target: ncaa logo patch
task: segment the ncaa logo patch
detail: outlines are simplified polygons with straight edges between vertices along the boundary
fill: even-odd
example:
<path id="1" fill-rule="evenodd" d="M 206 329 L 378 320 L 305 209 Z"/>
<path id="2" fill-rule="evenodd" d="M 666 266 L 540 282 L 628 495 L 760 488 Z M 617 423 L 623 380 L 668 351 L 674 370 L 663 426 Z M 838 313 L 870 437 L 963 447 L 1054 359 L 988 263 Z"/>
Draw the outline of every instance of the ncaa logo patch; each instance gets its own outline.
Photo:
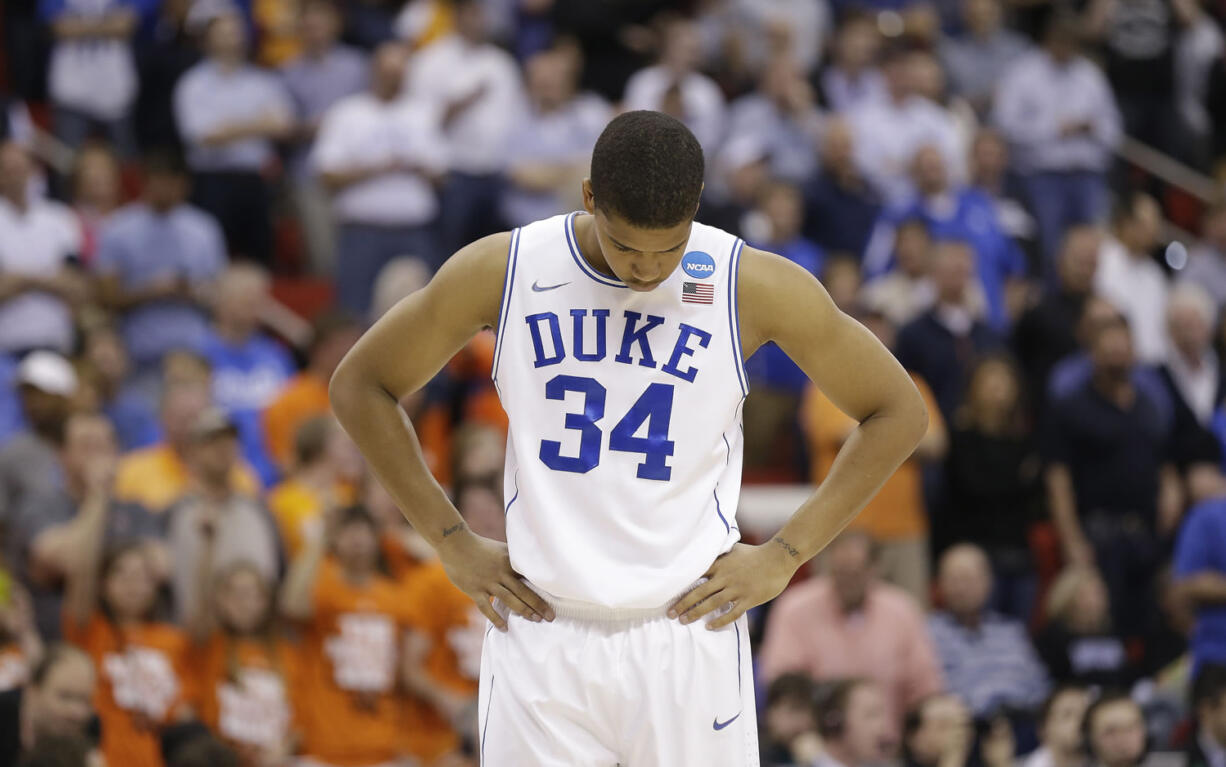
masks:
<path id="1" fill-rule="evenodd" d="M 692 278 L 701 279 L 712 277 L 715 270 L 715 263 L 713 258 L 705 252 L 699 251 L 691 251 L 684 255 L 682 261 L 683 272 Z"/>

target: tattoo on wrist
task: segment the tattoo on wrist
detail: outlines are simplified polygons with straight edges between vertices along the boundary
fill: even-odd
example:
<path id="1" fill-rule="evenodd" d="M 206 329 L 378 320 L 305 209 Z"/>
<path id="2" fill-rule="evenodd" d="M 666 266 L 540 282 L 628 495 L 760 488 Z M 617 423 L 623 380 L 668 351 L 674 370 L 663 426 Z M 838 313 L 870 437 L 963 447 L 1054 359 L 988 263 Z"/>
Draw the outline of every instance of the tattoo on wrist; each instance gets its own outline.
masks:
<path id="1" fill-rule="evenodd" d="M 772 540 L 782 546 L 787 553 L 794 558 L 799 557 L 799 551 L 785 540 L 781 537 L 777 536 Z"/>
<path id="2" fill-rule="evenodd" d="M 464 526 L 462 522 L 453 526 L 443 529 L 443 537 L 445 538 L 449 536 L 454 533 L 459 532 Z"/>

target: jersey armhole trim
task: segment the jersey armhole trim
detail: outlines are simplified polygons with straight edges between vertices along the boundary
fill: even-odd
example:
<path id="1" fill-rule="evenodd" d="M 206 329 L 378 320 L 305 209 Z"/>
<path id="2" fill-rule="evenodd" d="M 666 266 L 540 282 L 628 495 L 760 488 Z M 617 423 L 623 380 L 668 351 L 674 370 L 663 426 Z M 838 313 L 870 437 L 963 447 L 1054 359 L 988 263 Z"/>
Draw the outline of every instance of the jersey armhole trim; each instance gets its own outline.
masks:
<path id="1" fill-rule="evenodd" d="M 747 396 L 749 392 L 748 382 L 744 367 L 744 356 L 739 327 L 738 284 L 739 264 L 741 252 L 745 244 L 744 240 L 738 239 L 733 247 L 730 258 L 728 285 L 729 286 L 728 307 L 734 365 L 743 394 Z"/>
<path id="2" fill-rule="evenodd" d="M 496 343 L 494 353 L 494 359 L 491 372 L 491 379 L 496 382 L 503 343 L 506 322 L 508 317 L 514 283 L 514 275 L 517 264 L 518 248 L 521 233 L 521 229 L 517 228 L 512 233 L 511 241 L 508 246 L 507 261 L 498 324 L 495 329 L 496 337 Z"/>

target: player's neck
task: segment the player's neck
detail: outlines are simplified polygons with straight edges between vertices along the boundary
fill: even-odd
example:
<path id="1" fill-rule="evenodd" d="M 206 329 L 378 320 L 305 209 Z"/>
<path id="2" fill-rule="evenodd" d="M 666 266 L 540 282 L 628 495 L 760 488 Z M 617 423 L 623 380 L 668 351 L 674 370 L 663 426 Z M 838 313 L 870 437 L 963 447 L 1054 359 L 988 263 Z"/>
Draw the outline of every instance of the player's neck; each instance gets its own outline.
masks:
<path id="1" fill-rule="evenodd" d="M 595 231 L 594 218 L 591 214 L 581 213 L 574 218 L 573 224 L 576 242 L 578 246 L 581 258 L 592 268 L 606 276 L 618 279 L 604 257 Z"/>

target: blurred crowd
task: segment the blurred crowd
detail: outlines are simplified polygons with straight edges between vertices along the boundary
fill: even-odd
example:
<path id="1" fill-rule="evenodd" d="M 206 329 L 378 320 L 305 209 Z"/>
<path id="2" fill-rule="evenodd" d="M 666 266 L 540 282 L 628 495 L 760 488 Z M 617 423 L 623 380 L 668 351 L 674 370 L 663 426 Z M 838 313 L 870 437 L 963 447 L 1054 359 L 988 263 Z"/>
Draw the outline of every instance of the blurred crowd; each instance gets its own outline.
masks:
<path id="1" fill-rule="evenodd" d="M 407 0 L 20 0 L 3 6 L 0 129 L 0 765 L 325 767 L 477 764 L 476 680 L 485 623 L 401 516 L 328 411 L 329 376 L 363 329 L 471 239 L 577 208 L 592 142 L 619 109 L 657 109 L 685 121 L 706 150 L 706 180 L 699 218 L 796 262 L 820 278 L 838 305 L 877 335 L 912 374 L 932 413 L 927 437 L 849 529 L 776 601 L 751 614 L 766 765 L 965 767 L 1129 767 L 1184 753 L 1188 767 L 1226 767 L 1226 201 L 1190 202 L 1119 159 L 1122 146 L 1137 141 L 1220 190 L 1226 178 L 1226 6 L 1212 0 Z M 403 402 L 432 469 L 474 531 L 504 538 L 501 475 L 507 423 L 489 378 L 493 339 L 479 335 L 422 391 Z M 854 425 L 777 348 L 768 345 L 747 362 L 746 481 L 820 483 Z"/>

